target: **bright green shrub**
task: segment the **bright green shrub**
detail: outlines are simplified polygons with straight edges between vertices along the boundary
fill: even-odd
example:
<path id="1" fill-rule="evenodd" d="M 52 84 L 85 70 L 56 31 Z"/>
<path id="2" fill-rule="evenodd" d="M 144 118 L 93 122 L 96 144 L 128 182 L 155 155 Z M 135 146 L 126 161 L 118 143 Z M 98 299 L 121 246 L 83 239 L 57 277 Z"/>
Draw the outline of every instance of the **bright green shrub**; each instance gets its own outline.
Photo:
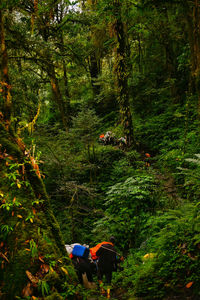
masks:
<path id="1" fill-rule="evenodd" d="M 165 299 L 166 296 L 175 295 L 181 295 L 184 300 L 186 296 L 197 297 L 196 300 L 200 295 L 200 285 L 199 281 L 200 271 L 200 255 L 199 251 L 200 245 L 200 217 L 199 204 L 195 206 L 190 203 L 176 210 L 170 211 L 163 216 L 156 216 L 155 223 L 160 224 L 160 230 L 155 231 L 151 238 L 147 242 L 145 246 L 133 251 L 135 252 L 129 255 L 124 266 L 124 271 L 115 278 L 116 282 L 122 281 L 122 286 L 131 292 L 134 291 L 134 295 L 138 297 L 144 297 L 144 299 Z M 155 253 L 155 256 L 144 261 L 142 258 L 145 253 Z M 185 287 L 190 283 L 191 287 Z"/>
<path id="2" fill-rule="evenodd" d="M 117 243 L 121 249 L 126 248 L 140 244 L 139 232 L 145 223 L 150 214 L 154 211 L 156 205 L 155 188 L 154 181 L 152 177 L 148 175 L 143 175 L 141 174 L 136 176 L 127 178 L 124 182 L 117 183 L 109 188 L 105 202 L 105 217 L 97 221 L 94 232 L 98 238 L 104 238 L 105 234 L 111 234 L 115 236 Z"/>
<path id="3" fill-rule="evenodd" d="M 182 171 L 181 172 L 180 174 L 184 177 L 184 182 L 183 187 L 187 194 L 187 196 L 190 200 L 192 198 L 194 202 L 199 201 L 200 191 L 200 154 L 195 154 L 195 157 L 193 158 L 186 158 L 185 161 L 185 167 L 183 168 L 179 167 L 178 169 Z"/>
<path id="4" fill-rule="evenodd" d="M 120 162 L 122 158 L 123 160 L 124 155 L 123 151 L 120 149 L 109 145 L 105 146 L 99 145 L 97 148 L 95 155 L 95 163 L 97 168 L 96 171 L 98 188 L 104 191 L 105 189 L 106 191 L 107 187 L 111 185 L 115 182 L 116 178 L 113 178 L 112 174 L 114 166 L 116 165 L 120 165 L 119 160 Z"/>

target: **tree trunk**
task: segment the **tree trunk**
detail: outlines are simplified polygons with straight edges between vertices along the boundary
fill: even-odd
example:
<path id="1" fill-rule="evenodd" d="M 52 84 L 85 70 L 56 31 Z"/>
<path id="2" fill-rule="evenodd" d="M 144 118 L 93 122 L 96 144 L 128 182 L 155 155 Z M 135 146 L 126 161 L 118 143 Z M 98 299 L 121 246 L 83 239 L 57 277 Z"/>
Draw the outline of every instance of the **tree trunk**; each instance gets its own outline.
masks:
<path id="1" fill-rule="evenodd" d="M 63 100 L 63 98 L 60 89 L 57 77 L 56 78 L 55 70 L 53 65 L 49 65 L 47 69 L 48 76 L 49 76 L 52 89 L 54 100 L 55 102 L 58 106 L 62 121 L 64 127 L 67 132 L 68 130 L 68 121 L 66 109 L 65 103 Z"/>
<path id="2" fill-rule="evenodd" d="M 198 117 L 200 120 L 200 14 L 200 2 L 199 0 L 195 0 L 194 2 L 193 11 L 193 22 L 194 26 L 193 30 L 194 34 L 194 50 L 195 64 L 194 75 L 196 80 L 195 81 L 196 89 L 198 97 Z"/>
<path id="3" fill-rule="evenodd" d="M 70 123 L 71 110 L 70 99 L 69 88 L 68 83 L 67 70 L 65 62 L 65 61 L 64 57 L 62 60 L 63 66 L 63 74 L 65 89 L 65 102 L 66 118 L 67 126 L 69 129 Z M 60 39 L 60 49 L 61 53 L 64 52 L 64 41 L 62 33 L 61 32 Z"/>
<path id="4" fill-rule="evenodd" d="M 187 23 L 189 41 L 190 45 L 191 55 L 191 71 L 190 90 L 191 92 L 196 91 L 198 98 L 198 117 L 200 120 L 200 6 L 200 1 L 198 0 L 193 0 L 191 3 L 187 1 L 185 4 L 186 17 Z"/>
<path id="5" fill-rule="evenodd" d="M 58 224 L 52 212 L 50 202 L 41 179 L 38 167 L 33 158 L 25 155 L 25 147 L 19 138 L 12 134 L 11 128 L 6 128 L 6 121 L 1 120 L 0 127 L 0 142 L 1 146 L 0 157 L 0 179 L 1 203 L 0 216 L 1 232 L 0 236 L 1 240 L 1 246 L 0 250 L 1 258 L 1 269 L 0 281 L 2 285 L 1 290 L 3 293 L 3 299 L 9 299 L 13 300 L 16 296 L 21 296 L 23 288 L 26 288 L 28 281 L 26 270 L 38 279 L 42 279 L 46 275 L 40 272 L 45 265 L 48 270 L 51 262 L 56 262 L 55 269 L 58 275 L 62 275 L 61 267 L 65 264 L 70 266 L 70 261 L 66 258 L 63 259 L 66 253 L 64 244 Z M 74 275 L 70 273 L 70 277 Z"/>
<path id="6" fill-rule="evenodd" d="M 96 99 L 100 93 L 100 86 L 97 82 L 100 72 L 99 67 L 99 63 L 98 63 L 94 52 L 90 55 L 89 66 L 90 73 L 91 79 L 91 83 L 93 92 L 93 96 L 95 100 Z"/>
<path id="7" fill-rule="evenodd" d="M 3 102 L 1 103 L 4 103 L 1 108 L 3 113 L 6 118 L 6 119 L 9 123 L 10 120 L 11 114 L 11 98 L 10 89 L 11 87 L 9 83 L 8 70 L 8 58 L 6 45 L 5 40 L 5 36 L 3 14 L 3 12 L 0 8 L 0 31 L 1 51 L 1 72 L 0 89 L 2 94 Z"/>
<path id="8" fill-rule="evenodd" d="M 42 66 L 42 67 L 47 73 L 49 77 L 53 95 L 54 100 L 58 107 L 62 121 L 62 123 L 66 131 L 70 130 L 69 129 L 69 112 L 70 108 L 69 97 L 67 77 L 66 70 L 64 59 L 63 58 L 63 62 L 64 80 L 66 85 L 65 90 L 66 102 L 62 94 L 56 74 L 54 63 L 48 49 L 43 49 L 43 54 L 41 55 L 44 59 L 48 63 Z M 56 15 L 56 11 L 57 5 L 55 0 L 54 2 L 55 8 L 53 5 L 50 9 L 50 10 L 45 12 L 43 16 L 44 17 L 37 18 L 38 25 L 38 29 L 44 40 L 47 44 L 49 38 L 50 32 L 49 33 L 50 25 L 50 19 L 54 18 L 53 10 L 55 9 L 55 13 Z M 63 51 L 64 49 L 64 44 L 62 34 L 59 36 L 60 46 L 60 50 Z M 45 22 L 45 26 L 43 26 L 43 22 Z"/>
<path id="9" fill-rule="evenodd" d="M 40 297 L 42 293 L 38 288 L 40 279 L 49 286 L 49 294 L 55 294 L 55 289 L 63 293 L 63 290 L 61 282 L 66 283 L 65 290 L 67 294 L 67 284 L 71 285 L 76 283 L 76 278 L 74 270 L 66 253 L 65 246 L 61 234 L 59 226 L 53 214 L 48 196 L 47 196 L 38 166 L 34 158 L 29 155 L 22 140 L 15 134 L 9 119 L 10 115 L 8 108 L 11 109 L 11 100 L 9 88 L 2 89 L 3 99 L 2 109 L 4 113 L 0 112 L 0 265 L 1 269 L 0 276 L 0 298 L 3 300 L 14 300 L 16 296 L 20 297 L 31 296 L 35 295 Z M 2 55 L 2 69 L 3 79 L 2 84 L 7 87 L 9 79 L 8 74 L 8 62 L 6 52 L 5 37 L 3 23 L 2 11 L 0 9 L 0 39 Z"/>
<path id="10" fill-rule="evenodd" d="M 65 90 L 66 106 L 65 104 L 66 108 L 66 112 L 67 116 L 66 115 L 67 121 L 67 125 L 69 128 L 70 121 L 71 109 L 70 100 L 70 96 L 69 92 L 68 83 L 67 71 L 66 67 L 65 60 L 63 60 L 63 74 L 64 78 Z"/>
<path id="11" fill-rule="evenodd" d="M 90 77 L 94 103 L 92 103 L 98 113 L 102 108 L 102 103 L 100 104 L 96 101 L 94 100 L 97 100 L 99 95 L 100 95 L 101 89 L 100 85 L 98 82 L 99 77 L 101 72 L 100 61 L 102 55 L 103 41 L 104 39 L 102 33 L 102 29 L 99 29 L 99 24 L 97 27 L 95 23 L 90 26 L 90 37 L 92 48 L 90 51 L 90 54 L 88 58 L 88 63 L 89 67 Z M 97 9 L 97 0 L 93 0 L 91 1 L 87 1 L 87 8 L 91 9 L 91 11 L 95 12 L 99 11 Z"/>
<path id="12" fill-rule="evenodd" d="M 129 146 L 134 143 L 132 119 L 129 100 L 128 83 L 128 79 L 127 56 L 127 51 L 126 42 L 127 44 L 123 23 L 121 17 L 121 5 L 120 0 L 114 0 L 115 8 L 115 14 L 116 18 L 115 19 L 114 27 L 116 38 L 116 49 L 115 70 L 116 76 L 117 94 L 118 100 L 120 107 L 120 112 L 125 136 L 127 141 L 127 145 Z"/>

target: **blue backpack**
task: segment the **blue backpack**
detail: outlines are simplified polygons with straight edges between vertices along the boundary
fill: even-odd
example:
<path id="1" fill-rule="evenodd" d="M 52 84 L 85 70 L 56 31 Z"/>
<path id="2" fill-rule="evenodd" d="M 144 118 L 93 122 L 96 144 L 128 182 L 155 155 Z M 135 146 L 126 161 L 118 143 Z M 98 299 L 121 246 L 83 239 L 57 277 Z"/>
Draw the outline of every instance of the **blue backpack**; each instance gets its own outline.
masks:
<path id="1" fill-rule="evenodd" d="M 89 254 L 89 248 L 86 247 L 81 245 L 75 245 L 72 252 L 72 255 L 75 256 L 81 257 L 88 258 Z"/>

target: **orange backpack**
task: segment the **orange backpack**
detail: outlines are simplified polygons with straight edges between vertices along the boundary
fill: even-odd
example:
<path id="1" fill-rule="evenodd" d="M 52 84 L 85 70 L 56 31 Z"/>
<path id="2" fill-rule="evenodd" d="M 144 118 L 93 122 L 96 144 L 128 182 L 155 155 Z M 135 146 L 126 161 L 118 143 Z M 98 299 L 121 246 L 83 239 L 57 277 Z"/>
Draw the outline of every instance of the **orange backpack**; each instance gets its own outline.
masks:
<path id="1" fill-rule="evenodd" d="M 91 256 L 93 260 L 99 259 L 98 258 L 98 256 L 97 258 L 96 253 L 103 244 L 109 244 L 113 246 L 114 245 L 110 242 L 108 242 L 104 241 L 100 243 L 95 246 L 96 247 L 90 248 L 90 250 Z"/>

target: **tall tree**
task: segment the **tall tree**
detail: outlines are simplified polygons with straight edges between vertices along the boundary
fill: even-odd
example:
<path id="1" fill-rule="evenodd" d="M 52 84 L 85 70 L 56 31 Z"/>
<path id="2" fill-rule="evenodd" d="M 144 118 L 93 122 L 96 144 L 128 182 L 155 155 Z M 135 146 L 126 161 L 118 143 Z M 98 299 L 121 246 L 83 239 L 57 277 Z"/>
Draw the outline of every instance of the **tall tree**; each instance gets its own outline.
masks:
<path id="1" fill-rule="evenodd" d="M 120 108 L 121 118 L 124 130 L 124 133 L 126 137 L 128 146 L 134 143 L 132 116 L 130 106 L 128 87 L 128 75 L 129 77 L 128 70 L 127 61 L 128 57 L 127 38 L 123 20 L 122 19 L 122 0 L 113 0 L 113 11 L 114 19 L 113 24 L 114 32 L 116 40 L 115 51 L 115 68 L 117 91 L 117 96 Z"/>
<path id="2" fill-rule="evenodd" d="M 191 73 L 190 88 L 191 92 L 194 88 L 195 89 L 198 97 L 198 118 L 200 118 L 200 8 L 200 4 L 199 0 L 195 0 L 191 1 L 185 1 L 184 4 L 187 25 L 188 35 L 191 53 Z"/>
<path id="3" fill-rule="evenodd" d="M 0 11 L 0 29 L 1 49 L 1 90 L 4 104 L 3 106 L 3 102 L 1 105 L 3 110 L 3 114 L 5 115 L 7 122 L 10 122 L 11 112 L 11 99 L 9 79 L 8 72 L 8 57 L 6 45 L 5 40 L 4 20 L 4 18 L 3 12 L 1 9 Z"/>
<path id="4" fill-rule="evenodd" d="M 55 294 L 55 287 L 61 279 L 67 284 L 75 284 L 76 278 L 70 261 L 66 256 L 66 251 L 58 224 L 53 214 L 48 196 L 47 196 L 35 158 L 30 155 L 20 137 L 16 135 L 13 129 L 11 114 L 12 105 L 10 91 L 11 86 L 9 82 L 7 52 L 5 40 L 4 19 L 5 10 L 0 6 L 0 36 L 1 56 L 2 60 L 1 67 L 1 93 L 0 132 L 0 220 L 1 227 L 0 234 L 0 260 L 1 266 L 0 283 L 1 299 L 12 300 L 17 296 L 31 296 L 39 293 L 38 287 L 41 280 L 47 280 L 48 272 L 54 277 L 54 283 L 48 280 L 49 294 Z M 55 268 L 50 267 L 52 261 L 55 261 Z"/>

